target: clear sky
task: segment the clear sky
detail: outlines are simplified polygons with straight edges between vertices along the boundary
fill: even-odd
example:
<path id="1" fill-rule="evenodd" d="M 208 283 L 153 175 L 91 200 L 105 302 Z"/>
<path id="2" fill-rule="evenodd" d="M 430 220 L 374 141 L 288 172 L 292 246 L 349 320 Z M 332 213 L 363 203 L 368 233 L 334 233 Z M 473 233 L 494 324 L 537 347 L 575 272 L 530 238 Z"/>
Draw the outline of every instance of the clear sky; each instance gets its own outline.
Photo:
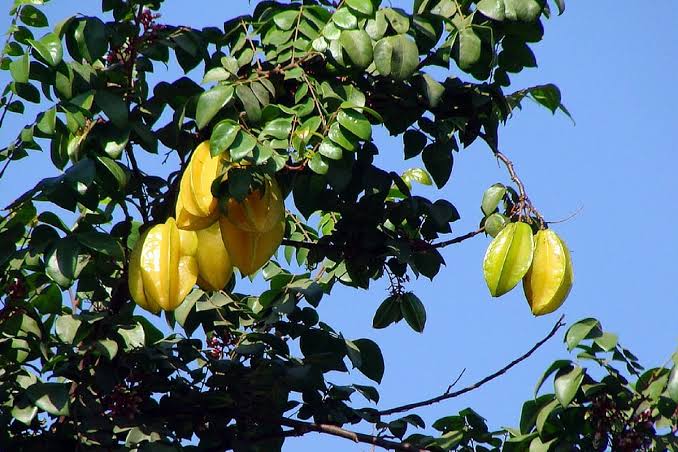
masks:
<path id="1" fill-rule="evenodd" d="M 443 250 L 447 264 L 433 283 L 423 278 L 410 284 L 427 306 L 428 322 L 424 334 L 413 333 L 404 322 L 384 330 L 372 330 L 370 321 L 377 306 L 387 296 L 385 283 L 376 283 L 371 291 L 336 290 L 320 304 L 321 318 L 349 338 L 370 337 L 381 345 L 387 369 L 381 388 L 380 409 L 438 395 L 466 368 L 458 387 L 466 386 L 499 368 L 526 351 L 549 330 L 563 312 L 569 324 L 583 317 L 596 317 L 648 366 L 662 365 L 678 345 L 678 242 L 674 228 L 678 221 L 678 138 L 676 73 L 678 68 L 678 13 L 672 0 L 656 0 L 632 9 L 629 1 L 569 1 L 564 15 L 545 22 L 545 40 L 534 48 L 540 66 L 514 78 L 514 89 L 547 82 L 558 84 L 576 125 L 563 115 L 555 115 L 528 102 L 499 134 L 504 153 L 513 160 L 533 202 L 548 221 L 570 218 L 552 226 L 571 248 L 576 284 L 564 306 L 558 313 L 534 319 L 519 288 L 499 299 L 491 299 L 483 281 L 481 263 L 489 239 L 482 236 Z M 471 406 L 496 427 L 517 425 L 522 402 L 532 396 L 536 380 L 553 360 L 568 356 L 559 335 L 531 358 L 501 378 L 468 395 L 417 411 L 430 424 L 436 419 Z M 507 175 L 481 143 L 457 154 L 450 184 L 441 194 L 423 190 L 419 193 L 448 199 L 456 205 L 463 219 L 455 224 L 454 236 L 475 229 L 480 219 L 479 203 L 484 189 L 496 182 L 509 183 Z M 167 0 L 161 22 L 197 26 L 220 26 L 225 19 L 249 10 L 248 1 Z M 0 184 L 0 204 L 5 205 L 51 171 L 47 154 L 15 163 Z M 310 435 L 286 442 L 285 451 L 370 451 L 370 447 L 324 436 Z M 422 165 L 415 159 L 402 163 L 402 141 L 377 132 L 375 141 L 386 151 L 382 163 L 395 169 Z M 53 1 L 48 9 L 52 24 L 74 12 L 93 13 L 100 2 Z M 10 117 L 0 132 L 2 145 L 14 138 L 22 118 Z M 397 0 L 391 4 L 411 10 L 410 0 Z M 3 15 L 0 28 L 5 31 L 9 19 Z M 2 72 L 0 83 L 10 75 Z"/>

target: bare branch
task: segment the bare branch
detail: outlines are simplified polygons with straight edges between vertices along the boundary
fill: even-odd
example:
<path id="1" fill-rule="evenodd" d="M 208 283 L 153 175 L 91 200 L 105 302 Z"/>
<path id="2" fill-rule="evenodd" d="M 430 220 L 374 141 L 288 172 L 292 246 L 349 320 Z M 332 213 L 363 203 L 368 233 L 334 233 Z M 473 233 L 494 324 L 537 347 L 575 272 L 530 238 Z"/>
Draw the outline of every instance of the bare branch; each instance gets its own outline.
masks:
<path id="1" fill-rule="evenodd" d="M 442 248 L 454 244 L 456 244 L 471 238 L 479 234 L 484 231 L 484 228 L 479 228 L 479 229 L 451 239 L 444 241 L 432 244 L 433 248 Z"/>
<path id="2" fill-rule="evenodd" d="M 286 437 L 291 436 L 302 436 L 311 432 L 323 433 L 351 440 L 357 443 L 365 443 L 380 447 L 387 450 L 404 451 L 414 451 L 425 452 L 429 449 L 422 449 L 411 444 L 392 441 L 376 436 L 359 433 L 344 429 L 336 425 L 316 423 L 311 423 L 290 419 L 284 418 L 280 420 L 280 425 L 293 428 L 295 430 L 282 432 Z"/>
<path id="3" fill-rule="evenodd" d="M 564 316 L 561 316 L 549 333 L 542 339 L 538 342 L 528 351 L 499 370 L 487 376 L 473 384 L 460 390 L 453 392 L 447 392 L 439 396 L 426 400 L 408 404 L 381 411 L 378 413 L 384 416 L 408 411 L 425 406 L 431 405 L 449 399 L 454 398 L 476 389 L 500 376 L 504 374 L 509 370 L 529 357 L 546 342 L 554 336 L 559 329 L 566 324 L 563 322 Z"/>

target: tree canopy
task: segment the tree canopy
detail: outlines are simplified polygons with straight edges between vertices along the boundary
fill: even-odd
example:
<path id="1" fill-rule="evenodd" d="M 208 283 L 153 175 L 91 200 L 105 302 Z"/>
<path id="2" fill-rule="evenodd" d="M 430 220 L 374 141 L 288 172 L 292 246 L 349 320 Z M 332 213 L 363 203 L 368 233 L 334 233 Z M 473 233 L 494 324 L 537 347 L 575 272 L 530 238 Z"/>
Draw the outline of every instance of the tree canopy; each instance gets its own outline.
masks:
<path id="1" fill-rule="evenodd" d="M 512 160 L 503 151 L 498 131 L 529 98 L 553 113 L 569 114 L 554 83 L 515 88 L 511 77 L 538 64 L 532 48 L 541 41 L 549 18 L 565 11 L 563 0 L 414 0 L 408 11 L 373 0 L 251 1 L 251 12 L 201 29 L 162 22 L 162 0 L 102 0 L 98 15 L 75 14 L 52 23 L 42 9 L 47 0 L 15 0 L 0 65 L 7 81 L 0 100 L 1 116 L 40 112 L 0 149 L 0 182 L 16 160 L 49 158 L 54 175 L 38 181 L 26 174 L 26 191 L 16 199 L 4 199 L 0 228 L 0 424 L 0 448 L 11 450 L 201 450 L 280 451 L 286 438 L 316 432 L 394 450 L 548 451 L 553 450 L 678 450 L 678 355 L 661 367 L 646 369 L 597 319 L 587 318 L 569 325 L 564 343 L 577 359 L 556 361 L 538 379 L 535 396 L 521 407 L 520 426 L 495 430 L 471 407 L 436 420 L 421 418 L 417 409 L 464 395 L 505 374 L 562 331 L 562 316 L 544 338 L 504 367 L 462 389 L 453 384 L 436 397 L 393 407 L 379 406 L 379 384 L 388 368 L 378 344 L 369 338 L 347 338 L 318 315 L 317 307 L 339 286 L 369 291 L 376 280 L 388 280 L 389 294 L 375 309 L 371 325 L 379 330 L 401 322 L 420 334 L 427 327 L 426 302 L 409 288 L 411 278 L 444 278 L 442 249 L 484 235 L 491 239 L 483 270 L 491 296 L 499 296 L 521 284 L 534 315 L 550 314 L 564 301 L 573 282 L 573 264 L 566 247 L 532 202 Z M 479 140 L 505 169 L 512 184 L 494 184 L 483 193 L 477 230 L 457 231 L 460 213 L 449 199 L 430 199 L 417 193 L 420 186 L 448 187 L 457 154 Z M 382 149 L 372 136 L 380 128 L 402 141 L 401 149 Z M 405 172 L 395 172 L 384 163 L 384 153 L 413 163 Z M 174 80 L 157 80 L 153 73 L 170 64 L 185 74 Z M 160 161 L 172 166 L 167 177 L 156 172 Z M 355 370 L 374 383 L 350 382 Z"/>

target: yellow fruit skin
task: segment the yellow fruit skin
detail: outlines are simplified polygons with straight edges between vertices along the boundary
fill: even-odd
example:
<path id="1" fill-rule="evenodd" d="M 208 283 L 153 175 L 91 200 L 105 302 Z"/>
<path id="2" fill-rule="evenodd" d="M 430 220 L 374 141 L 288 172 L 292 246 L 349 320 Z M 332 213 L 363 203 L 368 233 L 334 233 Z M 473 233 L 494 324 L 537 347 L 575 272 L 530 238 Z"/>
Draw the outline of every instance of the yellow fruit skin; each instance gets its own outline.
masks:
<path id="1" fill-rule="evenodd" d="M 507 225 L 493 240 L 488 247 L 483 262 L 483 270 L 485 280 L 492 296 L 497 297 L 509 292 L 518 284 L 528 271 L 532 262 L 534 243 L 531 227 L 527 224 L 522 222 L 515 222 Z"/>
<path id="2" fill-rule="evenodd" d="M 540 230 L 535 236 L 535 247 L 532 265 L 530 269 L 523 280 L 523 287 L 526 298 L 534 315 L 539 316 L 553 312 L 563 304 L 572 287 L 574 278 L 571 259 L 568 249 L 556 233 L 551 230 Z"/>
<path id="3" fill-rule="evenodd" d="M 178 230 L 174 218 L 169 218 L 166 223 L 153 226 L 138 243 L 133 252 L 130 261 L 130 272 L 129 279 L 130 291 L 134 300 L 142 307 L 156 313 L 161 309 L 168 311 L 174 310 L 179 306 L 196 282 L 198 269 L 196 258 L 192 255 L 183 253 L 195 253 L 197 249 L 197 238 L 194 232 Z"/>
<path id="4" fill-rule="evenodd" d="M 209 227 L 196 232 L 198 244 L 196 256 L 198 268 L 198 285 L 202 290 L 210 291 L 221 290 L 226 285 L 233 275 L 233 266 L 229 254 L 226 249 L 222 237 L 219 223 L 217 221 Z"/>
<path id="5" fill-rule="evenodd" d="M 146 296 L 143 283 L 141 268 L 141 256 L 143 244 L 149 231 L 147 231 L 140 236 L 131 253 L 128 271 L 128 287 L 133 300 L 144 309 L 156 314 L 161 310 L 160 306 L 151 298 Z"/>
<path id="6" fill-rule="evenodd" d="M 265 185 L 264 193 L 258 190 L 250 193 L 241 203 L 232 198 L 228 200 L 228 210 L 227 215 L 230 222 L 236 227 L 242 230 L 250 232 L 265 232 L 274 228 L 284 217 L 284 203 L 281 191 L 279 186 L 275 179 L 270 179 Z"/>
<path id="7" fill-rule="evenodd" d="M 184 196 L 180 190 L 180 194 L 178 197 L 175 209 L 175 213 L 177 226 L 181 229 L 195 231 L 208 227 L 218 220 L 219 212 L 216 208 L 214 210 L 210 215 L 206 217 L 194 215 L 188 211 L 184 205 L 183 200 Z"/>
<path id="8" fill-rule="evenodd" d="M 212 196 L 211 187 L 218 175 L 221 159 L 218 157 L 211 157 L 209 142 L 205 141 L 200 144 L 195 150 L 192 156 L 190 164 L 190 170 L 185 172 L 190 174 L 190 185 L 193 196 L 198 212 L 191 212 L 198 216 L 209 217 L 217 208 L 217 200 Z"/>
<path id="9" fill-rule="evenodd" d="M 227 218 L 222 216 L 219 221 L 222 238 L 231 258 L 233 265 L 240 270 L 243 275 L 250 275 L 254 273 L 266 263 L 276 251 L 281 244 L 284 233 L 285 225 L 284 221 L 277 222 L 271 230 L 266 232 L 251 232 L 245 231 L 234 226 Z"/>

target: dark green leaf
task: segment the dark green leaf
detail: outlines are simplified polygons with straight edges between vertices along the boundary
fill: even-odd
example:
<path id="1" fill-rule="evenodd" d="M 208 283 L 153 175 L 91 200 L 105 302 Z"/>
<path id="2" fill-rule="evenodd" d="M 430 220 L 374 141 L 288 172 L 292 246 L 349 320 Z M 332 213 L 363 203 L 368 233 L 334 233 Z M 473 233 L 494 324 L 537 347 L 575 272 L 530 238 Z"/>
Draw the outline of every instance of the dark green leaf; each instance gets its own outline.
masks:
<path id="1" fill-rule="evenodd" d="M 336 145 L 328 140 L 323 140 L 318 149 L 318 153 L 330 159 L 335 160 L 339 160 L 342 158 L 343 152 L 342 148 Z"/>
<path id="2" fill-rule="evenodd" d="M 127 105 L 123 98 L 109 90 L 100 90 L 95 93 L 94 101 L 104 112 L 115 126 L 123 130 L 127 126 L 128 120 L 128 114 Z"/>
<path id="3" fill-rule="evenodd" d="M 76 268 L 78 256 L 80 248 L 77 242 L 72 239 L 66 238 L 58 241 L 54 247 L 46 257 L 46 272 L 49 277 L 62 287 L 66 288 L 70 286 L 76 277 Z"/>
<path id="4" fill-rule="evenodd" d="M 391 36 L 380 39 L 374 47 L 374 62 L 379 73 L 383 76 L 389 76 L 396 80 L 406 80 L 414 73 L 419 63 L 418 50 L 416 43 L 404 35 Z"/>
<path id="5" fill-rule="evenodd" d="M 45 14 L 33 5 L 27 4 L 21 7 L 19 18 L 25 24 L 32 27 L 44 27 L 48 26 L 48 20 Z"/>
<path id="6" fill-rule="evenodd" d="M 261 107 L 251 88 L 244 85 L 238 85 L 235 90 L 237 97 L 241 101 L 246 112 L 248 121 L 252 123 L 257 123 L 261 118 Z"/>
<path id="7" fill-rule="evenodd" d="M 424 331 L 426 320 L 426 313 L 425 308 L 422 302 L 414 293 L 408 292 L 403 295 L 400 303 L 401 311 L 403 317 L 413 330 L 420 333 Z"/>
<path id="8" fill-rule="evenodd" d="M 369 339 L 360 339 L 352 341 L 359 349 L 361 357 L 361 364 L 357 367 L 365 376 L 380 384 L 384 373 L 384 361 L 383 356 L 379 347 L 375 342 Z"/>
<path id="9" fill-rule="evenodd" d="M 442 188 L 447 182 L 451 175 L 453 164 L 453 158 L 452 151 L 447 145 L 437 142 L 428 145 L 423 149 L 422 158 L 426 168 L 431 175 L 438 188 Z"/>
<path id="10" fill-rule="evenodd" d="M 357 148 L 357 137 L 347 131 L 341 127 L 338 122 L 334 122 L 330 127 L 328 135 L 329 139 L 346 150 L 353 151 Z"/>
<path id="11" fill-rule="evenodd" d="M 427 139 L 425 135 L 421 132 L 417 130 L 410 129 L 405 131 L 403 135 L 404 151 L 405 159 L 411 158 L 420 154 L 426 145 L 427 143 Z"/>
<path id="12" fill-rule="evenodd" d="M 73 37 L 77 45 L 77 49 L 80 56 L 90 63 L 93 63 L 104 55 L 108 49 L 108 44 L 105 24 L 99 18 L 93 17 L 87 17 L 78 21 L 73 30 Z M 72 55 L 75 51 L 69 47 L 69 51 Z"/>
<path id="13" fill-rule="evenodd" d="M 400 307 L 400 298 L 396 296 L 389 296 L 378 308 L 373 319 L 373 327 L 377 329 L 385 328 L 391 324 L 397 322 L 402 319 L 402 315 Z"/>
<path id="14" fill-rule="evenodd" d="M 678 365 L 674 365 L 670 373 L 667 384 L 667 388 L 666 388 L 668 396 L 675 402 L 678 403 Z"/>
<path id="15" fill-rule="evenodd" d="M 95 251 L 114 258 L 121 261 L 124 257 L 122 246 L 120 244 L 115 238 L 108 234 L 95 231 L 89 231 L 76 234 L 77 240 L 83 245 Z"/>
<path id="16" fill-rule="evenodd" d="M 201 129 L 206 126 L 219 111 L 230 102 L 233 97 L 234 91 L 233 87 L 229 85 L 218 85 L 201 94 L 198 100 L 196 111 L 196 125 Z"/>
<path id="17" fill-rule="evenodd" d="M 70 383 L 37 383 L 26 389 L 26 394 L 33 404 L 39 408 L 54 416 L 69 416 L 69 397 Z"/>
<path id="18" fill-rule="evenodd" d="M 506 18 L 513 21 L 528 22 L 536 21 L 539 17 L 542 11 L 542 7 L 538 0 L 504 0 L 505 6 L 505 12 Z"/>

